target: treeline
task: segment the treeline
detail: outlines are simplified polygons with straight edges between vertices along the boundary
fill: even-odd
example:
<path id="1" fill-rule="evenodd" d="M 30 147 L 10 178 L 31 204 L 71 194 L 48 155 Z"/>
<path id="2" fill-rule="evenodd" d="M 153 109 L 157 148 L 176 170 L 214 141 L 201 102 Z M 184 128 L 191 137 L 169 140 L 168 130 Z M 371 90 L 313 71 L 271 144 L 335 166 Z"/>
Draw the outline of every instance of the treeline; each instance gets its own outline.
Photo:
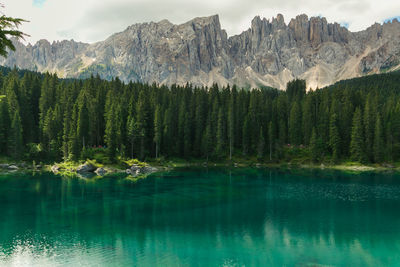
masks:
<path id="1" fill-rule="evenodd" d="M 87 151 L 94 148 L 105 150 L 110 160 L 114 160 L 118 157 L 135 158 L 173 157 L 215 159 L 227 159 L 231 157 L 251 157 L 266 161 L 287 160 L 287 151 L 305 151 L 314 162 L 330 160 L 334 162 L 344 159 L 350 159 L 361 162 L 391 162 L 400 160 L 400 73 L 393 73 L 370 76 L 338 83 L 330 87 L 306 93 L 306 81 L 296 80 L 288 83 L 286 92 L 269 88 L 249 90 L 228 87 L 219 88 L 216 84 L 210 88 L 198 88 L 190 85 L 169 87 L 136 83 L 123 84 L 118 78 L 111 81 L 105 81 L 96 76 L 86 80 L 63 80 L 54 75 L 29 72 L 20 73 L 15 70 L 6 72 L 0 78 L 0 154 L 19 159 L 77 160 L 87 157 Z"/>

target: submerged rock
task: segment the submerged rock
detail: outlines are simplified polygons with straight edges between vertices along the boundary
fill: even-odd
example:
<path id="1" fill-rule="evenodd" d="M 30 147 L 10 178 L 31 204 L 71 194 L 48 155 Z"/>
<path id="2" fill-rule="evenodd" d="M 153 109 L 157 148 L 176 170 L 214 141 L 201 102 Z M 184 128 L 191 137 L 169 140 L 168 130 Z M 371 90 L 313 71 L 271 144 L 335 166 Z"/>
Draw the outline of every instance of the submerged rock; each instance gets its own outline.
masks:
<path id="1" fill-rule="evenodd" d="M 56 165 L 54 165 L 51 167 L 51 171 L 55 174 L 59 173 L 60 170 L 60 166 Z"/>
<path id="2" fill-rule="evenodd" d="M 81 165 L 77 168 L 76 172 L 79 173 L 83 174 L 82 173 L 94 172 L 97 168 L 93 165 L 90 163 L 85 163 Z"/>
<path id="3" fill-rule="evenodd" d="M 0 168 L 4 169 L 8 169 L 10 165 L 8 164 L 0 164 Z"/>
<path id="4" fill-rule="evenodd" d="M 8 168 L 8 170 L 18 170 L 19 168 L 15 165 L 10 165 Z"/>
<path id="5" fill-rule="evenodd" d="M 140 166 L 136 164 L 134 164 L 128 169 L 126 169 L 126 173 L 133 176 L 144 175 L 152 173 L 157 171 L 157 168 L 150 166 Z"/>
<path id="6" fill-rule="evenodd" d="M 100 176 L 104 176 L 107 172 L 107 170 L 103 168 L 99 167 L 101 168 L 97 168 L 95 171 L 96 174 Z"/>

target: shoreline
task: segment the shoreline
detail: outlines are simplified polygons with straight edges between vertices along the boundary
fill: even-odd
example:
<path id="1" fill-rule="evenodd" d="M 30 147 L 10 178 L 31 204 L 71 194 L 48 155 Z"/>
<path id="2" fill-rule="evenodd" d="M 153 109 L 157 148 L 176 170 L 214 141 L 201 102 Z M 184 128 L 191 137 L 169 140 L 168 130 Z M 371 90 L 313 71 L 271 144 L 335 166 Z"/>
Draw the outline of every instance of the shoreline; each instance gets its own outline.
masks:
<path id="1" fill-rule="evenodd" d="M 76 175 L 81 176 L 101 177 L 109 175 L 126 173 L 133 178 L 137 178 L 144 177 L 152 173 L 172 170 L 177 168 L 194 167 L 200 167 L 207 168 L 211 167 L 244 168 L 269 168 L 285 170 L 305 169 L 326 170 L 333 170 L 353 173 L 376 172 L 400 172 L 400 167 L 392 165 L 366 165 L 346 162 L 339 164 L 329 164 L 323 163 L 319 164 L 311 163 L 293 163 L 289 162 L 273 163 L 240 161 L 232 162 L 209 162 L 197 160 L 167 160 L 164 162 L 158 162 L 153 159 L 147 162 L 141 162 L 134 159 L 135 163 L 125 167 L 95 163 L 90 160 L 78 162 L 57 162 L 50 164 L 29 164 L 25 161 L 17 162 L 0 163 L 0 173 L 33 172 L 50 172 L 64 176 Z M 79 171 L 79 168 L 85 168 L 92 165 L 88 171 Z"/>

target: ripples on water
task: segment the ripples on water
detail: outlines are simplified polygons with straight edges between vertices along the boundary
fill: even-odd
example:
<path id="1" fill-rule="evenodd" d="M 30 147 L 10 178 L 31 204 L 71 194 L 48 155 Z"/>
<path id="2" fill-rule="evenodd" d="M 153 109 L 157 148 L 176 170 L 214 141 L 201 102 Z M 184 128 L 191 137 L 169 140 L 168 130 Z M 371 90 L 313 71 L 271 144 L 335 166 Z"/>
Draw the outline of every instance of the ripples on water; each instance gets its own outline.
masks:
<path id="1" fill-rule="evenodd" d="M 97 179 L 60 178 L 49 174 L 32 176 L 26 175 L 0 175 L 0 208 L 2 215 L 0 222 L 0 266 L 234 266 L 400 266 L 400 177 L 396 175 L 372 174 L 350 175 L 337 172 L 305 171 L 287 171 L 243 169 L 231 171 L 220 169 L 186 169 L 155 175 L 135 183 L 120 177 Z"/>

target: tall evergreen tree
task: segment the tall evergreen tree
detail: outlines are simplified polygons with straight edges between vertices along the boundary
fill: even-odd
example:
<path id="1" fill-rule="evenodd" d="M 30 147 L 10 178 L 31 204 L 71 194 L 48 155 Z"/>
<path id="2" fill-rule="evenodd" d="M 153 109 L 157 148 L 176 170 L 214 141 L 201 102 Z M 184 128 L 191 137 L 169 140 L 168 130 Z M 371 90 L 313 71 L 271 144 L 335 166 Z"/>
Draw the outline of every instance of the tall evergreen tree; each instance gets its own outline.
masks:
<path id="1" fill-rule="evenodd" d="M 339 133 L 338 128 L 337 117 L 336 113 L 334 113 L 331 115 L 330 124 L 329 136 L 330 140 L 330 147 L 332 151 L 332 158 L 334 162 L 337 162 L 339 160 L 340 154 L 341 142 Z"/>
<path id="2" fill-rule="evenodd" d="M 265 140 L 263 130 L 263 129 L 261 126 L 259 137 L 257 149 L 257 157 L 260 161 L 263 158 L 264 154 L 265 144 Z"/>
<path id="3" fill-rule="evenodd" d="M 156 109 L 154 119 L 154 140 L 156 147 L 155 153 L 155 157 L 157 158 L 159 157 L 160 143 L 161 145 L 162 135 L 162 124 L 161 111 L 159 106 L 157 106 Z"/>
<path id="4" fill-rule="evenodd" d="M 299 103 L 297 101 L 292 104 L 292 105 L 290 113 L 289 122 L 289 135 L 291 144 L 298 145 L 300 145 L 302 141 L 302 128 L 301 115 L 302 115 Z"/>
<path id="5" fill-rule="evenodd" d="M 383 161 L 384 159 L 384 142 L 382 125 L 381 118 L 379 114 L 377 114 L 376 125 L 375 123 L 374 143 L 374 147 L 373 145 L 374 153 L 374 161 L 378 163 Z"/>
<path id="6" fill-rule="evenodd" d="M 272 161 L 275 147 L 275 138 L 276 140 L 275 133 L 274 125 L 271 120 L 269 123 L 268 131 L 269 149 L 269 160 Z"/>
<path id="7" fill-rule="evenodd" d="M 357 108 L 354 114 L 352 130 L 350 147 L 351 157 L 354 160 L 360 162 L 365 162 L 365 157 L 364 140 L 363 129 L 362 116 L 361 109 Z"/>
<path id="8" fill-rule="evenodd" d="M 9 139 L 9 150 L 11 154 L 12 157 L 16 159 L 20 159 L 22 156 L 23 147 L 22 126 L 21 120 L 18 111 L 15 111 L 13 115 L 10 132 Z"/>
<path id="9" fill-rule="evenodd" d="M 235 131 L 235 111 L 234 109 L 235 105 L 234 101 L 234 97 L 232 96 L 230 100 L 228 114 L 228 129 L 229 147 L 229 159 L 232 160 L 232 156 L 234 147 Z"/>
<path id="10" fill-rule="evenodd" d="M 249 116 L 246 116 L 243 127 L 242 142 L 242 152 L 244 156 L 247 156 L 249 152 L 250 142 L 250 129 Z"/>
<path id="11" fill-rule="evenodd" d="M 11 126 L 11 121 L 9 113 L 8 102 L 4 100 L 3 100 L 1 101 L 0 102 L 0 154 L 4 155 L 8 154 L 8 139 Z"/>
<path id="12" fill-rule="evenodd" d="M 217 135 L 216 153 L 218 157 L 224 157 L 226 154 L 226 123 L 224 113 L 221 107 L 219 110 L 218 118 Z"/>
<path id="13" fill-rule="evenodd" d="M 310 146 L 311 158 L 313 162 L 317 162 L 319 159 L 319 146 L 316 132 L 315 127 L 312 130 L 312 132 L 310 140 Z"/>
<path id="14" fill-rule="evenodd" d="M 207 124 L 202 140 L 202 153 L 206 158 L 208 162 L 212 149 L 212 139 L 211 135 L 212 135 L 211 131 L 211 127 L 210 124 Z"/>
<path id="15" fill-rule="evenodd" d="M 138 133 L 137 126 L 133 115 L 128 117 L 127 128 L 127 136 L 129 141 L 130 147 L 130 157 L 133 158 L 134 158 L 134 149 L 135 141 L 137 137 Z M 158 125 L 157 123 L 156 125 Z M 159 141 L 158 139 L 157 141 Z"/>

